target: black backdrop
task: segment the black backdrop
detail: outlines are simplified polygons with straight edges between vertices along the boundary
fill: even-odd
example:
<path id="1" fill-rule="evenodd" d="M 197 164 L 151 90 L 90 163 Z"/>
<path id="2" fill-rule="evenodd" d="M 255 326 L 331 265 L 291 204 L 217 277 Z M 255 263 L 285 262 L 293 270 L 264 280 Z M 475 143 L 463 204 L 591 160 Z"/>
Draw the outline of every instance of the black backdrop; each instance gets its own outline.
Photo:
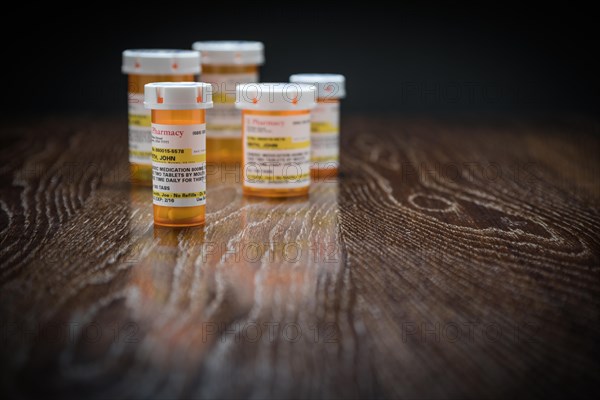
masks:
<path id="1" fill-rule="evenodd" d="M 125 113 L 126 81 L 120 71 L 121 51 L 128 48 L 189 48 L 195 40 L 239 39 L 262 40 L 266 47 L 266 63 L 261 73 L 263 81 L 285 81 L 292 72 L 339 72 L 347 76 L 348 97 L 344 104 L 345 110 L 355 112 L 407 113 L 570 112 L 593 114 L 599 110 L 597 22 L 593 12 L 576 7 L 560 8 L 552 6 L 526 7 L 504 3 L 493 5 L 412 3 L 386 8 L 367 2 L 360 8 L 299 2 L 274 3 L 213 1 L 192 3 L 168 2 L 158 10 L 139 3 L 130 11 L 98 3 L 83 5 L 76 18 L 51 18 L 46 7 L 5 13 L 5 20 L 16 21 L 20 27 L 16 32 L 5 24 L 2 28 L 6 53 L 4 89 L 11 97 L 4 97 L 3 110 L 12 114 L 79 113 L 94 114 Z M 32 31 L 37 40 L 29 42 L 20 35 Z"/>

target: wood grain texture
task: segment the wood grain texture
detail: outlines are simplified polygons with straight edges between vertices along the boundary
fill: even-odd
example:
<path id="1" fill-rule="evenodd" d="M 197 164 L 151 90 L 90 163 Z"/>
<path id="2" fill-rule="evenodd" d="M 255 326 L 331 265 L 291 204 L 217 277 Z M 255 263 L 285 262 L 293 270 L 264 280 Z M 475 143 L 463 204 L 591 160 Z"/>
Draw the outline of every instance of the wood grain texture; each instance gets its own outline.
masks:
<path id="1" fill-rule="evenodd" d="M 243 198 L 236 170 L 209 167 L 207 226 L 199 229 L 153 228 L 150 191 L 128 186 L 126 126 L 118 120 L 52 119 L 3 129 L 0 174 L 0 316 L 2 339 L 2 392 L 24 398 L 42 395 L 100 398 L 229 398 L 234 397 L 271 398 L 429 398 L 585 395 L 598 393 L 600 292 L 600 197 L 599 126 L 596 121 L 572 119 L 559 122 L 493 121 L 363 118 L 344 120 L 341 178 L 314 184 L 309 198 L 281 201 Z"/>

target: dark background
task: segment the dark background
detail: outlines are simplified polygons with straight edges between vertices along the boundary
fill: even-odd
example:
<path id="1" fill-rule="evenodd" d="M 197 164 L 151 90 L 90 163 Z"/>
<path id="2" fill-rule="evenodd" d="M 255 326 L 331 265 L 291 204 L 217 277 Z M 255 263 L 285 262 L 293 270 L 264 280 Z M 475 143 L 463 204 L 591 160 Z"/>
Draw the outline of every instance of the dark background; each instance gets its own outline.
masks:
<path id="1" fill-rule="evenodd" d="M 596 114 L 599 108 L 597 17 L 591 11 L 573 5 L 569 8 L 552 6 L 525 7 L 521 4 L 418 3 L 412 1 L 389 9 L 367 1 L 359 8 L 305 2 L 267 3 L 214 2 L 182 3 L 173 2 L 156 9 L 139 3 L 135 9 L 114 8 L 104 4 L 90 3 L 76 12 L 77 18 L 52 18 L 47 13 L 58 11 L 42 8 L 6 13 L 5 20 L 18 21 L 21 30 L 39 38 L 31 43 L 19 38 L 21 34 L 6 25 L 2 28 L 6 51 L 4 92 L 3 111 L 13 115 L 59 113 L 126 114 L 126 81 L 120 70 L 122 50 L 129 48 L 188 48 L 197 40 L 243 39 L 264 41 L 267 61 L 261 72 L 262 81 L 286 81 L 291 73 L 322 72 L 343 73 L 347 78 L 348 96 L 344 103 L 345 112 L 420 114 L 487 113 L 573 113 Z"/>

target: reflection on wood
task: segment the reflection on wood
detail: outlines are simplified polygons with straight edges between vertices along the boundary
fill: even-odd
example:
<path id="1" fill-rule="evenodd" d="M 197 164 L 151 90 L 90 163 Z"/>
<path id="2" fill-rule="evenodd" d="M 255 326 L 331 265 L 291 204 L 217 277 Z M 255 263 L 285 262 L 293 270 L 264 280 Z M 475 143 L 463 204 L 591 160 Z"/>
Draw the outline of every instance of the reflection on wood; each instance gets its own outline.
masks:
<path id="1" fill-rule="evenodd" d="M 153 227 L 150 189 L 128 187 L 126 127 L 115 121 L 56 120 L 3 131 L 0 209 L 0 266 L 3 384 L 8 394 L 116 397 L 435 397 L 581 394 L 594 387 L 599 312 L 600 198 L 597 124 L 585 120 L 550 125 L 513 122 L 503 124 L 355 118 L 345 121 L 341 178 L 314 184 L 309 197 L 281 201 L 242 197 L 239 169 L 209 165 L 206 227 L 174 229 Z"/>

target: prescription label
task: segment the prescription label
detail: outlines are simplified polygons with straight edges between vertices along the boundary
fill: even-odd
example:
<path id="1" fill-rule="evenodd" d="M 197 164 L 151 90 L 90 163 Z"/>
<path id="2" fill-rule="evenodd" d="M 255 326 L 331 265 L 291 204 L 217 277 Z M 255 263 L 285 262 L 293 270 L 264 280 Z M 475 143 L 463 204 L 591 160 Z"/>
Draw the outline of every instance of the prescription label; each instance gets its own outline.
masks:
<path id="1" fill-rule="evenodd" d="M 151 121 L 151 110 L 145 109 L 143 104 L 144 100 L 144 94 L 136 93 L 128 93 L 128 109 L 129 131 L 129 161 L 133 163 L 151 166 L 151 153 L 152 141 L 150 129 Z"/>
<path id="2" fill-rule="evenodd" d="M 324 164 L 328 167 L 337 167 L 339 163 L 339 106 L 339 102 L 319 102 L 316 107 L 312 110 L 311 125 L 311 161 L 314 163 Z"/>
<path id="3" fill-rule="evenodd" d="M 288 116 L 257 115 L 251 114 L 244 115 L 244 139 L 243 143 L 245 160 L 244 169 L 245 186 L 253 188 L 295 188 L 306 187 L 310 182 L 310 112 L 304 114 Z"/>
<path id="4" fill-rule="evenodd" d="M 207 111 L 206 121 L 207 125 L 207 133 L 209 139 L 241 139 L 241 111 L 235 108 L 236 89 L 236 85 L 242 83 L 250 83 L 258 81 L 258 73 L 240 73 L 234 74 L 212 73 L 206 73 L 202 75 L 202 81 L 211 84 L 213 88 L 213 108 Z"/>
<path id="5" fill-rule="evenodd" d="M 151 129 L 152 147 L 151 145 L 152 168 L 153 204 L 162 206 L 179 207 L 200 206 L 206 204 L 206 124 L 175 125 L 151 124 Z"/>

